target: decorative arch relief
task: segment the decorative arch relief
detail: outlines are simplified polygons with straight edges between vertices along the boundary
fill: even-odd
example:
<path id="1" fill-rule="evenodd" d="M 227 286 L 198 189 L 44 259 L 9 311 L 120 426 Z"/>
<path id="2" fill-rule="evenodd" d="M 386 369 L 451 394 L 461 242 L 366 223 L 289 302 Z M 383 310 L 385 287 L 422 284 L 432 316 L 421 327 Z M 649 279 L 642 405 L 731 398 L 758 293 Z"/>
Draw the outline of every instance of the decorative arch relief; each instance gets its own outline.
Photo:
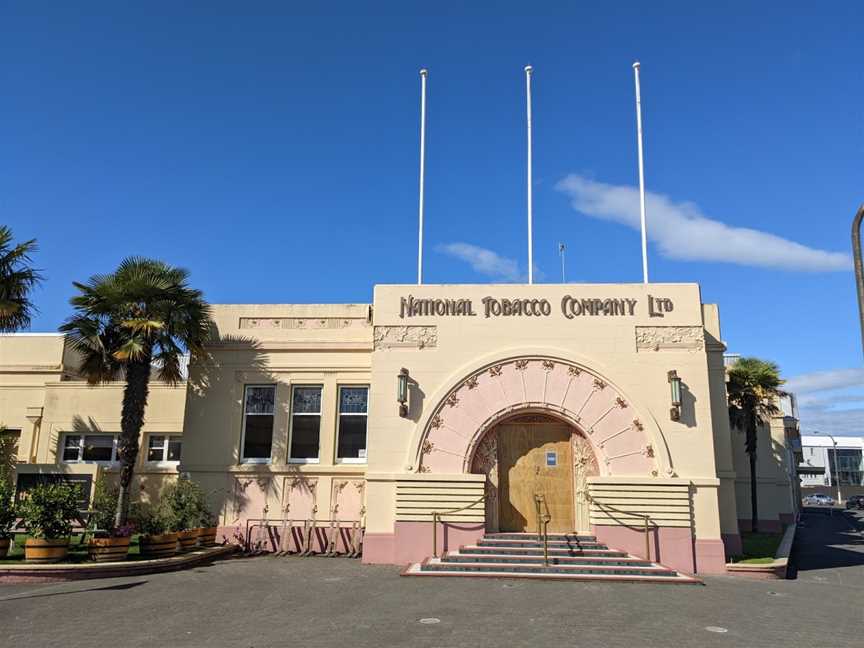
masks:
<path id="1" fill-rule="evenodd" d="M 482 441 L 486 432 L 499 422 L 521 412 L 536 412 L 556 416 L 582 431 L 597 458 L 599 473 L 603 475 L 625 475 L 658 476 L 661 470 L 656 455 L 657 449 L 642 419 L 625 396 L 601 377 L 584 368 L 561 360 L 537 357 L 512 359 L 486 367 L 468 376 L 447 394 L 430 416 L 419 446 L 418 473 L 471 473 L 474 455 L 483 451 Z M 664 477 L 673 473 L 667 468 Z"/>

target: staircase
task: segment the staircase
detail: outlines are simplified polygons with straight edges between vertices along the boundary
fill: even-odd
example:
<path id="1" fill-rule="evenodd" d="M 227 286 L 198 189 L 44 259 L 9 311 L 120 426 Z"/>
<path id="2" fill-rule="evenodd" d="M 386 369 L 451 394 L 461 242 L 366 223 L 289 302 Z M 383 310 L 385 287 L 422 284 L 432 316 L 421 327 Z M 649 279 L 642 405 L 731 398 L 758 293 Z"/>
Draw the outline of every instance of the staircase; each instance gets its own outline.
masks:
<path id="1" fill-rule="evenodd" d="M 440 558 L 427 558 L 423 562 L 410 565 L 401 575 L 408 576 L 428 576 L 495 577 L 589 581 L 642 582 L 676 584 L 702 584 L 701 580 L 675 571 L 656 563 L 609 548 L 591 536 L 568 534 L 548 534 L 548 565 L 544 565 L 544 545 L 535 533 L 492 533 L 479 540 L 476 545 L 462 546 L 456 551 L 445 552 Z"/>

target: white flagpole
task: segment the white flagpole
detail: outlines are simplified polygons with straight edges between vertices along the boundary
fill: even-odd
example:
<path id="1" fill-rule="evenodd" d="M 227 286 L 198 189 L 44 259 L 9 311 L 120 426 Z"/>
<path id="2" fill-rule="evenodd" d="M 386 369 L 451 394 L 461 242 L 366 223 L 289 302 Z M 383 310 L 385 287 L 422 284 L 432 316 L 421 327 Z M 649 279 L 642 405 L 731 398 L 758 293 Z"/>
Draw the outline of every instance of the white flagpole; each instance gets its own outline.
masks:
<path id="1" fill-rule="evenodd" d="M 420 144 L 419 188 L 419 223 L 418 246 L 418 285 L 422 285 L 423 281 L 423 244 L 424 222 L 424 187 L 425 165 L 425 138 L 426 116 L 426 83 L 428 72 L 425 68 L 420 70 L 421 84 Z"/>
<path id="2" fill-rule="evenodd" d="M 639 72 L 640 68 L 640 64 L 637 60 L 633 65 L 635 80 L 637 127 L 638 153 L 638 159 L 640 203 L 641 237 L 643 276 L 643 283 L 648 284 L 648 274 L 646 224 L 645 188 L 644 179 L 643 144 L 641 106 L 640 79 Z"/>
<path id="3" fill-rule="evenodd" d="M 527 208 L 528 230 L 528 283 L 533 285 L 533 210 L 532 187 L 532 121 L 531 98 L 531 79 L 533 68 L 529 65 L 524 68 L 526 76 L 527 134 Z"/>

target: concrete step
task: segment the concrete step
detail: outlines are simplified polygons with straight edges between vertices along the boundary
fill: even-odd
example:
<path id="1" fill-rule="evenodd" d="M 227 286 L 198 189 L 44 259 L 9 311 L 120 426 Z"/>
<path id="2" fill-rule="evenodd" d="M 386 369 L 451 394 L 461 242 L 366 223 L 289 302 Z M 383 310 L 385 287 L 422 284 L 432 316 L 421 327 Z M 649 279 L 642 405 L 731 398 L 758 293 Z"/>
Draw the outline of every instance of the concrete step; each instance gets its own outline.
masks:
<path id="1" fill-rule="evenodd" d="M 485 554 L 543 556 L 543 547 L 505 546 L 491 546 L 469 545 L 460 548 L 460 553 L 471 554 Z M 607 548 L 599 549 L 584 549 L 577 547 L 549 547 L 549 556 L 591 556 L 624 557 L 629 555 L 625 552 Z"/>
<path id="2" fill-rule="evenodd" d="M 582 581 L 641 582 L 693 584 L 702 583 L 697 579 L 683 575 L 659 565 L 653 565 L 649 567 L 617 566 L 594 567 L 561 565 L 515 565 L 511 563 L 487 563 L 474 565 L 445 563 L 435 557 L 407 567 L 402 576 L 440 576 L 530 578 Z"/>
<path id="3" fill-rule="evenodd" d="M 543 543 L 536 540 L 522 539 L 490 539 L 485 537 L 478 540 L 477 544 L 481 546 L 494 547 L 523 547 L 530 548 L 543 547 Z M 547 545 L 551 549 L 607 549 L 606 544 L 595 542 L 584 542 L 556 541 L 550 540 Z"/>
<path id="4" fill-rule="evenodd" d="M 480 554 L 449 552 L 440 558 L 442 563 L 460 563 L 465 564 L 488 563 L 511 564 L 543 564 L 543 554 L 537 555 Z M 550 564 L 581 565 L 589 565 L 604 566 L 602 565 L 645 567 L 650 566 L 654 563 L 639 558 L 628 556 L 549 556 Z"/>
<path id="5" fill-rule="evenodd" d="M 501 532 L 499 533 L 486 533 L 484 538 L 494 540 L 537 540 L 537 533 L 515 532 Z M 549 533 L 548 536 L 549 541 L 595 542 L 597 542 L 596 536 L 590 535 L 580 535 L 573 533 Z"/>

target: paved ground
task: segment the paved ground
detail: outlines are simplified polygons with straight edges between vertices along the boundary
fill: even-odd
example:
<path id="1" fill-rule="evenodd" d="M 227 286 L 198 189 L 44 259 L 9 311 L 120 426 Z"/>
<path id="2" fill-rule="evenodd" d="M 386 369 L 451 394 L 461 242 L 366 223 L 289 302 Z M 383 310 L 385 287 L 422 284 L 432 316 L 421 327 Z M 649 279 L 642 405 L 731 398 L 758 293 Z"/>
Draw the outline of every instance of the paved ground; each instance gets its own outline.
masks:
<path id="1" fill-rule="evenodd" d="M 0 586 L 0 646 L 104 646 L 251 647 L 282 646 L 358 648 L 375 646 L 448 647 L 574 646 L 609 647 L 737 646 L 758 647 L 861 646 L 864 628 L 864 537 L 854 526 L 864 529 L 864 515 L 809 513 L 804 517 L 797 547 L 798 580 L 756 581 L 730 577 L 709 578 L 707 587 L 539 582 L 512 580 L 399 578 L 397 568 L 366 566 L 344 559 L 257 558 L 225 561 L 190 571 L 133 578 L 58 584 Z"/>

